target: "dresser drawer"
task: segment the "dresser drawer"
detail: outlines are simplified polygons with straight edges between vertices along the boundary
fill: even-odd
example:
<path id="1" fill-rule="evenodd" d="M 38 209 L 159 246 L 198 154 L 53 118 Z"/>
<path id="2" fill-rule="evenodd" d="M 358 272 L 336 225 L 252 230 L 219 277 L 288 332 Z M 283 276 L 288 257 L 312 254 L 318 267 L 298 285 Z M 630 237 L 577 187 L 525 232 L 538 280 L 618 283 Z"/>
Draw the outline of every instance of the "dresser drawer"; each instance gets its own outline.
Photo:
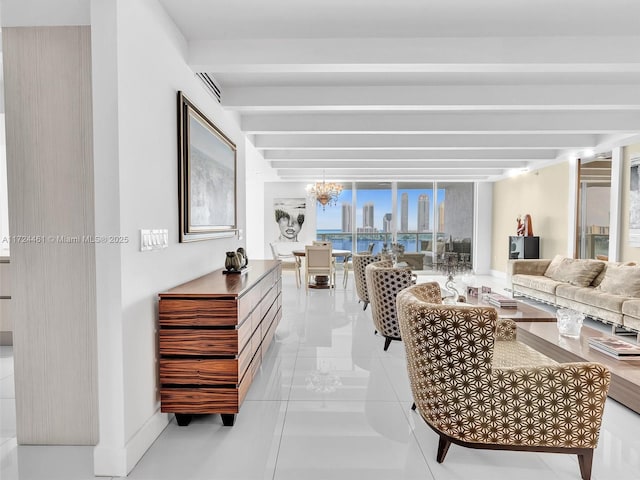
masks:
<path id="1" fill-rule="evenodd" d="M 238 322 L 241 323 L 256 307 L 260 302 L 261 297 L 260 292 L 260 288 L 254 287 L 252 289 L 239 299 L 238 314 Z"/>
<path id="2" fill-rule="evenodd" d="M 253 358 L 251 363 L 244 376 L 241 380 L 241 382 L 238 388 L 239 394 L 239 403 L 242 403 L 250 386 L 253 379 L 256 375 L 261 364 L 262 360 L 262 347 L 260 347 L 256 353 Z"/>
<path id="3" fill-rule="evenodd" d="M 272 306 L 278 295 L 277 285 L 273 285 L 271 289 L 266 294 L 262 301 L 260 306 L 261 310 L 261 316 L 264 317 Z"/>
<path id="4" fill-rule="evenodd" d="M 237 355 L 242 349 L 252 332 L 252 326 L 250 320 L 241 325 L 236 329 L 173 329 L 161 329 L 159 333 L 159 354 L 164 355 L 218 355 L 222 356 Z"/>
<path id="5" fill-rule="evenodd" d="M 236 299 L 172 299 L 161 299 L 159 303 L 159 324 L 162 326 L 235 326 L 238 322 L 237 317 L 238 311 Z"/>
<path id="6" fill-rule="evenodd" d="M 238 369 L 238 359 L 201 359 L 164 359 L 160 364 L 159 372 L 161 384 L 190 385 L 237 385 L 239 380 Z"/>
<path id="7" fill-rule="evenodd" d="M 188 414 L 225 413 L 238 413 L 239 407 L 239 391 L 235 388 L 163 388 L 160 390 L 161 400 L 161 411 Z"/>

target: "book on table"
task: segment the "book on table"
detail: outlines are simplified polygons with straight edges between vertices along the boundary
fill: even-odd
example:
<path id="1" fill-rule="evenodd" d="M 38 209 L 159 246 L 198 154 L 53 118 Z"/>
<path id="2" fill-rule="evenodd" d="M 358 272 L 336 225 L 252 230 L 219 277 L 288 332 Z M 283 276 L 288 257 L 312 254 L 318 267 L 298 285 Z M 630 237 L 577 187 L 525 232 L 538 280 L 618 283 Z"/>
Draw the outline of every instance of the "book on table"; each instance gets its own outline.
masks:
<path id="1" fill-rule="evenodd" d="M 640 359 L 640 345 L 635 345 L 614 337 L 603 336 L 601 337 L 589 337 L 588 342 L 589 346 L 601 352 L 620 359 Z"/>
<path id="2" fill-rule="evenodd" d="M 489 293 L 486 298 L 489 304 L 501 308 L 517 308 L 517 303 L 514 299 L 495 293 Z"/>

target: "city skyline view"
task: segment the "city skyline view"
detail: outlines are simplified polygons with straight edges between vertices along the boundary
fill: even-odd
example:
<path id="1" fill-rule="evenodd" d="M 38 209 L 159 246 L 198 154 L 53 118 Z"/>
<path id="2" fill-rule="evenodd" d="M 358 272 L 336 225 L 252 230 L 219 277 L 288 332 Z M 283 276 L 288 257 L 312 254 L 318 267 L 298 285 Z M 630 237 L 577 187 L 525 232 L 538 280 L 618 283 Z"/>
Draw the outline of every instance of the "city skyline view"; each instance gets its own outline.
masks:
<path id="1" fill-rule="evenodd" d="M 428 224 L 427 230 L 433 230 L 433 216 L 431 212 L 433 208 L 433 189 L 397 189 L 398 196 L 397 203 L 398 215 L 397 226 L 400 231 L 417 231 L 418 225 L 419 197 L 426 194 L 429 211 L 426 217 Z M 390 189 L 375 189 L 367 190 L 357 190 L 357 204 L 355 220 L 355 229 L 362 229 L 365 225 L 363 216 L 366 204 L 373 203 L 373 228 L 383 232 L 385 215 L 392 213 L 392 198 Z M 336 206 L 326 208 L 323 212 L 322 208 L 317 208 L 317 230 L 328 231 L 342 231 L 347 224 L 353 228 L 351 217 L 345 221 L 343 214 L 344 204 L 351 205 L 353 196 L 351 189 L 345 189 L 340 195 Z M 402 198 L 403 193 L 407 193 L 407 229 L 402 228 L 401 222 Z M 437 206 L 445 200 L 445 189 L 438 189 L 437 196 Z"/>

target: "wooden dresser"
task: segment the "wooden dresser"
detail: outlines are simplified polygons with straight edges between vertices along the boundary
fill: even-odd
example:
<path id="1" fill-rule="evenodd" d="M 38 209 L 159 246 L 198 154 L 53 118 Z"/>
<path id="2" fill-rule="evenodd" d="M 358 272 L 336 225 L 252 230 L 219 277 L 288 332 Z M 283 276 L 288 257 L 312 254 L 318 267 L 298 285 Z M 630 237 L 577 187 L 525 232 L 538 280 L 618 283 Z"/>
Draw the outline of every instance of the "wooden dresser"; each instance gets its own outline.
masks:
<path id="1" fill-rule="evenodd" d="M 221 413 L 224 426 L 232 426 L 254 376 L 272 340 L 281 315 L 281 269 L 279 260 L 251 260 L 247 273 L 227 275 L 220 269 L 159 294 L 159 370 L 161 389 L 161 411 L 175 413 L 179 425 L 188 425 L 193 414 Z"/>

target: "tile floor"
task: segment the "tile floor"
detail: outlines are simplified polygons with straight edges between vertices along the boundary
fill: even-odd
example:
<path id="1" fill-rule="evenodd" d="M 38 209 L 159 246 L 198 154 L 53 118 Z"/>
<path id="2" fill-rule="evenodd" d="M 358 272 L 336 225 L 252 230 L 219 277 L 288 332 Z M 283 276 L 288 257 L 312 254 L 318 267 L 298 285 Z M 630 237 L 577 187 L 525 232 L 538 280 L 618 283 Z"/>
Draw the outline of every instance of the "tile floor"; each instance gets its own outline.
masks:
<path id="1" fill-rule="evenodd" d="M 223 427 L 219 415 L 196 416 L 188 427 L 179 427 L 172 421 L 128 476 L 134 480 L 170 480 L 333 479 L 394 479 L 447 480 L 461 479 L 578 480 L 580 476 L 576 457 L 567 455 L 473 450 L 452 446 L 443 465 L 435 461 L 437 437 L 410 408 L 412 400 L 405 371 L 403 345 L 394 341 L 387 352 L 383 352 L 383 339 L 375 335 L 369 308 L 365 312 L 355 298 L 352 277 L 346 290 L 340 288 L 332 295 L 327 291 L 297 291 L 292 274 L 285 272 L 283 279 L 283 317 L 273 344 L 232 428 Z M 0 480 L 86 480 L 92 478 L 92 447 L 16 446 L 12 348 L 0 346 Z M 592 479 L 597 480 L 638 480 L 640 476 L 640 416 L 608 399 L 599 445 L 595 454 Z M 500 280 L 483 277 L 477 283 L 499 288 Z"/>

